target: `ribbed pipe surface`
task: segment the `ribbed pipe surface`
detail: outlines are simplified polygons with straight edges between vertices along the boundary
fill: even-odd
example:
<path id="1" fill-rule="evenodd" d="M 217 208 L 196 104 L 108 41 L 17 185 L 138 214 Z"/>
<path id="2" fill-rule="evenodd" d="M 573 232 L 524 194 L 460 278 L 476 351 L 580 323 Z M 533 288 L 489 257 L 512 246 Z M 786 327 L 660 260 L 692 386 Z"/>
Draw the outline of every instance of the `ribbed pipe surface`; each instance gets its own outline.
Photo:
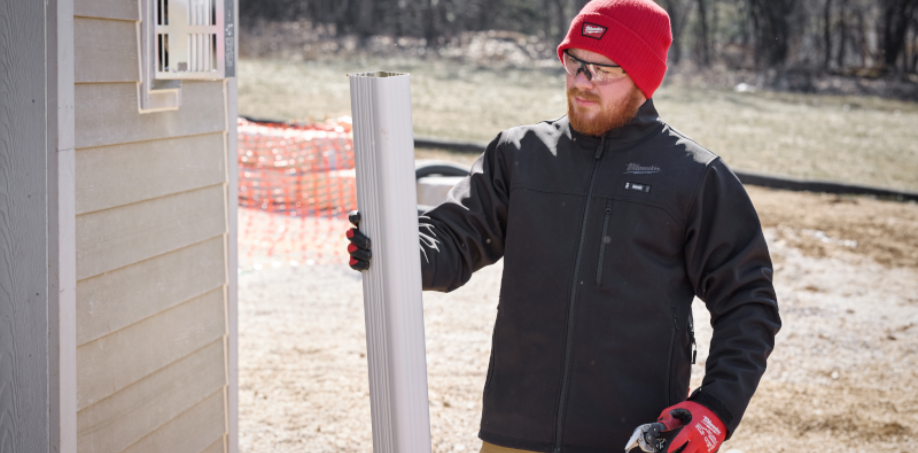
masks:
<path id="1" fill-rule="evenodd" d="M 375 72 L 350 75 L 350 81 L 358 207 L 362 216 L 360 230 L 372 240 L 372 265 L 363 274 L 364 299 L 374 453 L 427 453 L 431 452 L 419 246 L 413 134 L 410 99 L 410 77 L 406 74 Z"/>

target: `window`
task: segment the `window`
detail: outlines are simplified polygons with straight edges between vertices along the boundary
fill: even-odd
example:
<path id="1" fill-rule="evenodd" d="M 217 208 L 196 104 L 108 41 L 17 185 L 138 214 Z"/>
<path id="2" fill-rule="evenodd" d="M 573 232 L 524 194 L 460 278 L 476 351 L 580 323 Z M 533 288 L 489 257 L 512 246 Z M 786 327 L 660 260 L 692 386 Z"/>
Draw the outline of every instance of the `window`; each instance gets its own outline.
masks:
<path id="1" fill-rule="evenodd" d="M 235 72 L 234 0 L 144 0 L 144 16 L 141 28 L 142 54 L 141 112 L 147 112 L 177 109 L 181 101 L 181 80 L 212 80 L 233 77 Z"/>

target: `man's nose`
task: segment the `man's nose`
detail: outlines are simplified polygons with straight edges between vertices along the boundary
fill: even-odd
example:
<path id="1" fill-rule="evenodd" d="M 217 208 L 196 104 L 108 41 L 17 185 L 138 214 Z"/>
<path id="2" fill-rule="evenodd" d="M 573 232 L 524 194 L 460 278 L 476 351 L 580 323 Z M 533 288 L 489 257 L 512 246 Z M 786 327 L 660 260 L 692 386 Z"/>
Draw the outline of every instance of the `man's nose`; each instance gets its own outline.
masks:
<path id="1" fill-rule="evenodd" d="M 579 88 L 584 90 L 588 90 L 593 88 L 593 84 L 587 76 L 587 72 L 583 70 L 577 72 L 577 74 L 574 78 L 574 85 Z"/>

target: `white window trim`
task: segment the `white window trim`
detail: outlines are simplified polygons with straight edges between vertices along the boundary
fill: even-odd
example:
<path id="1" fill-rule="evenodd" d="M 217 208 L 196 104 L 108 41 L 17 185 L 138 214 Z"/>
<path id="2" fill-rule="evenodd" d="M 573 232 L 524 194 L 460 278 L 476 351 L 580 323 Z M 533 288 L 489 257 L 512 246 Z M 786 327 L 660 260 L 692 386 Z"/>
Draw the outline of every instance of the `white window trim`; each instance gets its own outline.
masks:
<path id="1" fill-rule="evenodd" d="M 161 83 L 153 79 L 152 57 L 153 53 L 153 44 L 151 38 L 154 32 L 152 23 L 154 0 L 138 0 L 140 9 L 140 20 L 137 24 L 140 81 L 138 85 L 139 113 L 151 113 L 178 110 L 181 105 L 181 81 L 170 81 L 166 83 Z"/>

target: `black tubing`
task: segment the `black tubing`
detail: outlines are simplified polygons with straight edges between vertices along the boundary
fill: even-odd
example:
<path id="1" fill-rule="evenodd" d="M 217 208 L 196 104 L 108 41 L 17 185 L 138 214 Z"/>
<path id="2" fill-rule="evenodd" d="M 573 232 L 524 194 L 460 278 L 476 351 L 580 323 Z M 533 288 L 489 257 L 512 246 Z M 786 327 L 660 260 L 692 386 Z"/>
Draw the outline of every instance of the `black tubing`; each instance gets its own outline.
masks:
<path id="1" fill-rule="evenodd" d="M 918 201 L 918 192 L 891 189 L 880 187 L 831 181 L 798 179 L 790 177 L 734 170 L 734 172 L 743 184 L 774 188 L 792 191 L 804 191 L 836 194 L 867 195 L 894 201 Z M 432 138 L 415 138 L 414 145 L 418 148 L 435 148 L 459 152 L 481 154 L 487 146 L 479 143 L 465 142 L 457 142 Z M 460 165 L 446 161 L 430 161 L 422 167 L 417 165 L 417 178 L 435 174 L 440 174 L 446 176 L 466 176 L 469 170 Z M 256 122 L 278 124 L 286 124 L 285 122 L 262 119 L 257 119 L 241 116 L 249 121 Z"/>
<path id="2" fill-rule="evenodd" d="M 918 193 L 856 184 L 817 180 L 806 180 L 782 176 L 764 174 L 741 171 L 733 171 L 743 184 L 767 187 L 793 191 L 800 191 L 819 192 L 835 194 L 866 195 L 896 201 L 918 201 Z"/>
<path id="3" fill-rule="evenodd" d="M 790 177 L 734 170 L 734 172 L 743 184 L 774 188 L 792 191 L 804 191 L 836 194 L 867 195 L 894 201 L 918 201 L 918 192 L 898 190 L 880 187 L 831 181 L 798 179 Z M 415 146 L 420 148 L 431 147 L 453 151 L 481 153 L 484 149 L 485 145 L 476 145 L 468 143 L 457 143 L 440 140 L 425 139 L 423 142 L 416 139 Z"/>
<path id="4" fill-rule="evenodd" d="M 250 122 L 256 123 L 278 125 L 294 125 L 295 123 L 290 122 L 273 120 L 269 119 L 255 118 L 243 115 L 239 115 L 239 117 L 246 120 Z"/>
<path id="5" fill-rule="evenodd" d="M 435 148 L 468 153 L 481 154 L 486 147 L 486 144 L 467 142 L 457 142 L 425 137 L 416 137 L 414 141 L 416 148 Z"/>
<path id="6" fill-rule="evenodd" d="M 454 162 L 439 160 L 416 160 L 416 179 L 432 175 L 453 176 L 459 176 L 463 177 L 468 175 L 470 171 L 468 167 Z"/>
<path id="7" fill-rule="evenodd" d="M 463 177 L 469 175 L 469 168 L 463 165 L 454 162 L 438 160 L 416 160 L 416 180 L 432 175 L 455 176 Z M 418 205 L 418 214 L 421 215 L 435 206 Z"/>

